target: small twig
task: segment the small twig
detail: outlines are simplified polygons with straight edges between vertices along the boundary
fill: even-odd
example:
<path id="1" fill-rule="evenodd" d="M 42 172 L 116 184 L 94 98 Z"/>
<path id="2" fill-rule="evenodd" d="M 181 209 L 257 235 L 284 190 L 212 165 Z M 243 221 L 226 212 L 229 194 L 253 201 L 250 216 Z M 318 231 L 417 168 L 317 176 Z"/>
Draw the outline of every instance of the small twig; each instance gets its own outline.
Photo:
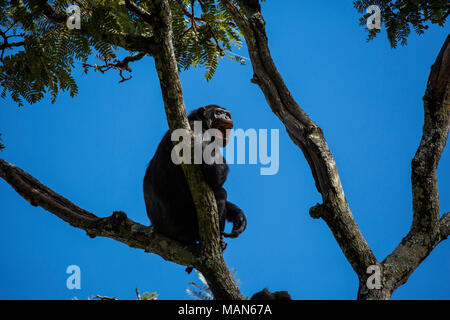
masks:
<path id="1" fill-rule="evenodd" d="M 10 49 L 10 48 L 22 46 L 24 45 L 24 41 L 9 43 L 8 39 L 14 37 L 23 37 L 24 35 L 23 33 L 19 35 L 14 34 L 12 35 L 7 35 L 8 32 L 15 26 L 16 22 L 17 21 L 12 21 L 11 25 L 4 31 L 0 30 L 0 35 L 3 39 L 3 43 L 0 46 L 1 53 L 0 57 L 0 61 L 3 62 L 3 60 L 4 54 L 6 49 Z"/>
<path id="2" fill-rule="evenodd" d="M 91 296 L 90 300 L 96 299 L 103 300 L 120 300 L 115 297 L 111 297 L 105 296 L 97 295 L 92 297 Z"/>
<path id="3" fill-rule="evenodd" d="M 191 24 L 194 30 L 194 32 L 198 32 L 197 31 L 195 20 L 195 14 L 194 10 L 195 0 L 191 0 Z"/>
<path id="4" fill-rule="evenodd" d="M 182 0 L 178 0 L 178 2 L 180 5 L 183 11 L 184 15 L 191 19 L 192 19 L 200 23 L 206 23 L 206 21 L 200 18 L 195 16 L 194 14 L 189 12 L 186 8 Z"/>
<path id="5" fill-rule="evenodd" d="M 182 39 L 192 28 L 193 27 L 189 27 L 189 28 L 185 30 L 181 36 Z"/>
<path id="6" fill-rule="evenodd" d="M 134 62 L 142 59 L 145 55 L 145 53 L 140 53 L 134 56 L 128 56 L 122 60 L 115 59 L 113 63 L 110 63 L 105 60 L 105 65 L 93 65 L 85 63 L 82 64 L 86 71 L 86 73 L 88 68 L 94 68 L 95 71 L 99 71 L 103 73 L 111 69 L 119 70 L 119 74 L 121 78 L 119 84 L 132 78 L 131 74 L 127 79 L 122 72 L 124 71 L 133 72 L 129 65 L 130 62 Z"/>
<path id="7" fill-rule="evenodd" d="M 220 51 L 221 55 L 224 55 L 224 49 L 220 46 L 219 41 L 216 37 L 214 31 L 210 25 L 204 20 L 195 16 L 194 7 L 195 1 L 191 0 L 191 12 L 188 11 L 185 6 L 182 0 L 177 0 L 180 5 L 183 11 L 184 15 L 191 19 L 191 26 L 183 32 L 182 38 L 187 32 L 189 32 L 192 28 L 192 31 L 193 29 L 195 34 L 197 34 L 197 28 L 196 21 L 200 23 L 205 24 L 210 32 L 212 37 L 216 44 L 217 49 Z"/>
<path id="8" fill-rule="evenodd" d="M 22 34 L 18 34 L 8 35 L 7 37 L 8 39 L 14 37 L 24 37 L 25 35 L 25 33 L 20 33 Z"/>
<path id="9" fill-rule="evenodd" d="M 225 55 L 224 49 L 220 46 L 219 42 L 215 35 L 214 31 L 210 25 L 208 25 L 208 28 L 210 32 L 212 37 L 214 40 L 216 44 L 217 49 L 220 51 L 221 55 Z"/>
<path id="10" fill-rule="evenodd" d="M 136 290 L 137 300 L 141 300 L 141 296 L 138 288 L 136 288 Z"/>
<path id="11" fill-rule="evenodd" d="M 231 55 L 237 57 L 241 59 L 240 62 L 241 64 L 245 64 L 247 61 L 251 61 L 250 60 L 248 57 L 242 56 L 232 52 L 233 51 L 227 50 L 224 51 L 230 54 L 228 55 Z"/>
<path id="12" fill-rule="evenodd" d="M 24 45 L 24 41 L 20 41 L 20 42 L 11 43 L 5 42 L 4 43 L 0 45 L 0 49 L 5 50 L 3 49 L 15 47 L 22 46 Z"/>
<path id="13" fill-rule="evenodd" d="M 138 5 L 134 2 L 130 0 L 125 0 L 125 5 L 127 8 L 127 9 L 131 11 L 141 18 L 146 22 L 150 24 L 152 23 L 152 18 L 150 13 L 140 6 Z"/>
<path id="14" fill-rule="evenodd" d="M 24 45 L 24 41 L 17 42 L 13 43 L 8 43 L 7 39 L 5 37 L 5 42 L 2 44 L 0 46 L 1 53 L 0 57 L 0 61 L 3 62 L 3 60 L 4 54 L 6 49 L 10 49 L 10 48 L 22 46 Z"/>
<path id="15" fill-rule="evenodd" d="M 14 21 L 16 20 L 12 21 L 11 25 L 6 29 L 4 33 L 6 34 L 8 32 L 16 25 L 16 21 Z"/>

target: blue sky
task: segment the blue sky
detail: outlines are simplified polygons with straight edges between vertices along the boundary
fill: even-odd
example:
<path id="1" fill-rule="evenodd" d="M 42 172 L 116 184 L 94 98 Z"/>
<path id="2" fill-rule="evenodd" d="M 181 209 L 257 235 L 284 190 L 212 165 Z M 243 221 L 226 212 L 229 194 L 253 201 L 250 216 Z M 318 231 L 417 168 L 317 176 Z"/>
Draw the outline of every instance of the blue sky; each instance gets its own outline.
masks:
<path id="1" fill-rule="evenodd" d="M 297 101 L 322 128 L 335 158 L 346 195 L 358 225 L 378 259 L 382 260 L 394 249 L 410 227 L 412 217 L 410 163 L 420 141 L 423 119 L 422 99 L 429 71 L 449 31 L 448 24 L 443 28 L 433 26 L 422 36 L 410 35 L 408 47 L 390 48 L 384 32 L 372 42 L 366 43 L 366 32 L 358 24 L 358 15 L 351 1 L 330 1 L 326 8 L 317 1 L 288 1 L 285 6 L 273 0 L 262 4 L 271 51 L 279 70 Z M 135 221 L 148 225 L 142 193 L 142 181 L 146 167 L 167 127 L 159 85 L 152 58 L 132 64 L 133 79 L 121 84 L 116 72 L 82 74 L 82 67 L 74 71 L 79 87 L 79 95 L 72 99 L 67 94 L 60 96 L 54 105 L 47 98 L 39 103 L 18 108 L 10 99 L 1 100 L 0 128 L 7 147 L 0 157 L 24 169 L 45 184 L 83 208 L 100 216 L 110 215 L 114 210 L 123 210 Z M 224 255 L 229 267 L 236 269 L 243 295 L 250 295 L 266 287 L 272 290 L 288 290 L 294 299 L 355 299 L 358 286 L 357 278 L 323 220 L 310 219 L 308 209 L 320 200 L 310 170 L 300 150 L 291 142 L 282 124 L 270 110 L 260 89 L 249 81 L 252 76 L 251 66 L 223 60 L 213 80 L 205 82 L 202 68 L 181 73 L 185 101 L 188 110 L 212 103 L 225 106 L 230 110 L 237 128 L 280 129 L 279 172 L 271 176 L 260 176 L 260 165 L 232 165 L 226 186 L 230 200 L 240 206 L 247 215 L 248 228 L 238 239 L 230 239 Z M 83 231 L 74 228 L 42 209 L 31 206 L 0 179 L 0 238 L 2 258 L 0 265 L 0 299 L 84 299 L 97 294 L 134 300 L 136 286 L 142 291 L 157 291 L 160 299 L 190 299 L 185 291 L 189 282 L 198 280 L 195 274 L 187 275 L 182 267 L 107 238 L 90 239 Z M 393 299 L 450 299 L 450 242 L 446 241 L 438 246 L 403 286 L 394 293 Z M 442 213 L 450 211 L 450 154 L 448 146 L 442 156 L 438 170 L 439 187 Z M 69 290 L 66 286 L 66 267 L 77 264 L 81 270 L 81 290 Z M 239 54 L 249 56 L 244 49 Z"/>

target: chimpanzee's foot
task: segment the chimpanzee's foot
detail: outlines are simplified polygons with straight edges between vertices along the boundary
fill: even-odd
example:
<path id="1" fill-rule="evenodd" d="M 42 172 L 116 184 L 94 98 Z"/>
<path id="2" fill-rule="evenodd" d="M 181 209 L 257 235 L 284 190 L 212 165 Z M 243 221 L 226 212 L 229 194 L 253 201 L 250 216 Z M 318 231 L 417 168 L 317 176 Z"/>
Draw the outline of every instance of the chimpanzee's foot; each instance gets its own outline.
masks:
<path id="1" fill-rule="evenodd" d="M 227 244 L 224 240 L 222 235 L 220 238 L 220 242 L 222 249 L 223 252 L 226 248 L 227 246 Z"/>

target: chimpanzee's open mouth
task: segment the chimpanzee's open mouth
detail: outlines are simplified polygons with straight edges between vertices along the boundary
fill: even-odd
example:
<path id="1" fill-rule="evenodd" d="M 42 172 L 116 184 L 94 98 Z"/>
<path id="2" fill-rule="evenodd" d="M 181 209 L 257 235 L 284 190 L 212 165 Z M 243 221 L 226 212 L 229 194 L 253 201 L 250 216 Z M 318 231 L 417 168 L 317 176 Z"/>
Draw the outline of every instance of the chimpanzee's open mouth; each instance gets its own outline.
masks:
<path id="1" fill-rule="evenodd" d="M 233 122 L 232 120 L 228 120 L 222 119 L 216 126 L 216 127 L 220 132 L 223 140 L 227 140 L 229 135 L 229 130 L 227 129 L 232 129 L 233 127 Z"/>

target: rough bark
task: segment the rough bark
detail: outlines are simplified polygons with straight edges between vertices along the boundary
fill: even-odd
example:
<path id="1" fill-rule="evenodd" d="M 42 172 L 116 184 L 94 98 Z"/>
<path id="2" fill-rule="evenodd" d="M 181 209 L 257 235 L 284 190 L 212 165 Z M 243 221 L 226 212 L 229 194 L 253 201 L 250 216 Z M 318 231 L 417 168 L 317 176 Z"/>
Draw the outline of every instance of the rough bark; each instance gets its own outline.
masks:
<path id="1" fill-rule="evenodd" d="M 448 137 L 450 124 L 450 34 L 446 40 L 430 72 L 426 92 L 423 98 L 424 108 L 424 122 L 422 139 L 411 164 L 411 175 L 413 202 L 413 218 L 410 230 L 397 247 L 383 262 L 384 270 L 384 290 L 392 294 L 398 287 L 406 282 L 412 273 L 440 242 L 448 237 L 450 221 L 449 213 L 444 214 L 440 220 L 440 209 L 437 179 L 437 167 Z M 369 293 L 365 298 L 373 298 Z"/>
<path id="2" fill-rule="evenodd" d="M 109 217 L 101 218 L 79 207 L 44 185 L 39 181 L 21 169 L 0 158 L 0 177 L 2 178 L 15 189 L 17 193 L 34 206 L 39 206 L 52 213 L 66 222 L 75 227 L 86 231 L 87 235 L 93 238 L 97 236 L 106 237 L 119 241 L 131 247 L 140 249 L 157 254 L 166 260 L 182 265 L 187 265 L 192 266 L 197 264 L 196 259 L 199 250 L 194 247 L 185 245 L 159 234 L 151 227 L 144 226 L 129 219 L 123 211 L 116 211 Z"/>
<path id="3" fill-rule="evenodd" d="M 205 277 L 216 299 L 242 299 L 242 295 L 223 258 L 220 240 L 220 234 L 217 208 L 214 196 L 210 187 L 206 184 L 199 166 L 183 164 L 183 170 L 188 182 L 197 212 L 201 242 L 199 260 L 199 264 L 195 266 Z M 155 64 L 159 79 L 168 123 L 171 131 L 181 128 L 191 131 L 186 114 L 181 84 L 172 41 L 172 26 L 170 6 L 167 0 L 158 0 L 149 4 L 152 18 L 151 23 L 155 40 L 159 47 L 158 51 L 154 54 Z"/>
<path id="4" fill-rule="evenodd" d="M 448 137 L 450 121 L 450 35 L 446 40 L 431 70 L 424 99 L 425 118 L 422 138 L 411 166 L 411 174 L 413 201 L 413 217 L 411 229 L 398 246 L 383 262 L 378 262 L 355 222 L 344 193 L 334 159 L 320 127 L 315 124 L 293 98 L 277 69 L 271 56 L 260 6 L 258 0 L 241 0 L 239 9 L 232 0 L 220 0 L 239 26 L 246 40 L 254 72 L 252 81 L 260 87 L 275 115 L 283 122 L 291 139 L 302 151 L 309 165 L 318 190 L 322 197 L 322 204 L 317 204 L 310 209 L 311 218 L 321 218 L 326 222 L 347 259 L 359 278 L 358 299 L 389 299 L 396 288 L 405 283 L 411 274 L 439 243 L 450 235 L 450 212 L 440 217 L 440 211 L 436 172 L 438 163 Z M 90 237 L 100 236 L 109 237 L 136 248 L 155 253 L 167 260 L 180 264 L 194 267 L 203 273 L 216 299 L 243 299 L 241 294 L 222 257 L 216 202 L 197 165 L 182 165 L 197 209 L 201 241 L 200 247 L 186 246 L 159 234 L 151 227 L 145 227 L 127 218 L 125 213 L 116 210 L 111 217 L 101 218 L 75 205 L 12 164 L 0 159 L 0 177 L 6 181 L 24 198 L 35 206 L 41 206 L 75 227 L 85 230 Z M 112 44 L 121 43 L 125 49 L 148 53 L 154 56 L 164 102 L 168 124 L 171 130 L 182 128 L 190 130 L 186 115 L 181 86 L 172 42 L 171 15 L 168 0 L 155 0 L 150 3 L 150 12 L 145 11 L 135 3 L 128 0 L 124 2 L 128 9 L 153 27 L 153 36 L 149 38 L 134 35 L 106 34 L 102 36 Z M 367 267 L 375 265 L 381 269 L 382 288 L 368 290 L 366 283 L 368 278 Z M 66 18 L 54 11 L 46 1 L 36 0 L 43 14 L 54 23 L 64 23 Z"/>
<path id="5" fill-rule="evenodd" d="M 23 197 L 33 205 L 42 207 L 74 226 L 85 230 L 90 237 L 103 236 L 112 238 L 131 246 L 155 253 L 170 261 L 198 269 L 205 277 L 216 299 L 234 300 L 243 298 L 241 293 L 223 258 L 217 209 L 214 194 L 206 182 L 198 165 L 182 165 L 197 211 L 201 241 L 199 247 L 186 246 L 162 236 L 151 227 L 145 227 L 128 219 L 125 213 L 118 211 L 108 218 L 100 218 L 78 207 L 60 195 L 54 192 L 20 169 L 0 159 L 0 176 L 4 179 Z M 170 6 L 168 0 L 157 0 L 149 3 L 150 13 L 131 0 L 126 0 L 125 5 L 127 9 L 152 27 L 153 37 L 147 37 L 128 34 L 106 33 L 101 35 L 103 40 L 131 51 L 139 51 L 141 56 L 144 52 L 153 56 L 161 88 L 168 124 L 171 131 L 181 128 L 190 131 L 184 103 L 182 89 L 172 41 L 172 26 Z M 35 0 L 39 11 L 55 24 L 62 24 L 66 22 L 66 15 L 56 12 L 45 0 Z M 91 36 L 89 26 L 83 25 L 81 31 Z M 178 195 L 174 194 L 174 200 Z"/>
<path id="6" fill-rule="evenodd" d="M 169 261 L 182 265 L 198 269 L 205 277 L 216 299 L 229 300 L 234 300 L 243 298 L 223 258 L 221 251 L 211 254 L 205 251 L 205 246 L 189 246 L 159 234 L 154 228 L 142 225 L 128 218 L 124 211 L 116 211 L 109 217 L 99 217 L 79 207 L 55 192 L 21 169 L 0 158 L 0 177 L 13 187 L 15 191 L 33 206 L 39 206 L 52 213 L 72 226 L 86 231 L 87 235 L 92 238 L 99 236 L 114 239 L 134 248 L 142 249 L 146 252 L 154 253 Z"/>
<path id="7" fill-rule="evenodd" d="M 313 218 L 323 218 L 329 226 L 345 255 L 356 273 L 361 276 L 365 276 L 367 267 L 377 263 L 376 259 L 359 229 L 349 208 L 340 180 L 334 159 L 319 126 L 315 124 L 293 98 L 277 69 L 271 56 L 265 31 L 265 22 L 262 16 L 258 1 L 240 1 L 242 12 L 229 0 L 220 0 L 240 27 L 246 41 L 254 73 L 252 81 L 258 85 L 263 92 L 270 107 L 277 117 L 283 122 L 290 137 L 295 144 L 300 147 L 309 164 L 318 190 L 322 196 L 323 203 L 311 208 L 310 213 Z"/>
<path id="8" fill-rule="evenodd" d="M 302 151 L 310 167 L 317 189 L 322 196 L 322 204 L 318 204 L 309 209 L 312 218 L 321 218 L 327 223 L 344 254 L 359 278 L 358 299 L 389 299 L 396 288 L 407 281 L 409 276 L 428 255 L 439 242 L 448 237 L 450 220 L 447 213 L 439 220 L 440 212 L 436 173 L 437 165 L 448 136 L 450 103 L 450 58 L 449 37 L 445 43 L 431 71 L 424 100 L 425 114 L 425 122 L 422 140 L 412 164 L 413 208 L 413 221 L 411 230 L 394 251 L 383 262 L 379 263 L 359 230 L 347 203 L 334 160 L 320 127 L 315 124 L 295 101 L 278 71 L 271 56 L 259 0 L 239 0 L 239 8 L 230 0 L 220 0 L 240 28 L 246 41 L 254 73 L 251 81 L 260 87 L 271 109 L 284 124 L 291 139 Z M 381 271 L 382 289 L 368 289 L 367 282 L 369 275 L 366 269 L 371 265 L 377 265 Z"/>

